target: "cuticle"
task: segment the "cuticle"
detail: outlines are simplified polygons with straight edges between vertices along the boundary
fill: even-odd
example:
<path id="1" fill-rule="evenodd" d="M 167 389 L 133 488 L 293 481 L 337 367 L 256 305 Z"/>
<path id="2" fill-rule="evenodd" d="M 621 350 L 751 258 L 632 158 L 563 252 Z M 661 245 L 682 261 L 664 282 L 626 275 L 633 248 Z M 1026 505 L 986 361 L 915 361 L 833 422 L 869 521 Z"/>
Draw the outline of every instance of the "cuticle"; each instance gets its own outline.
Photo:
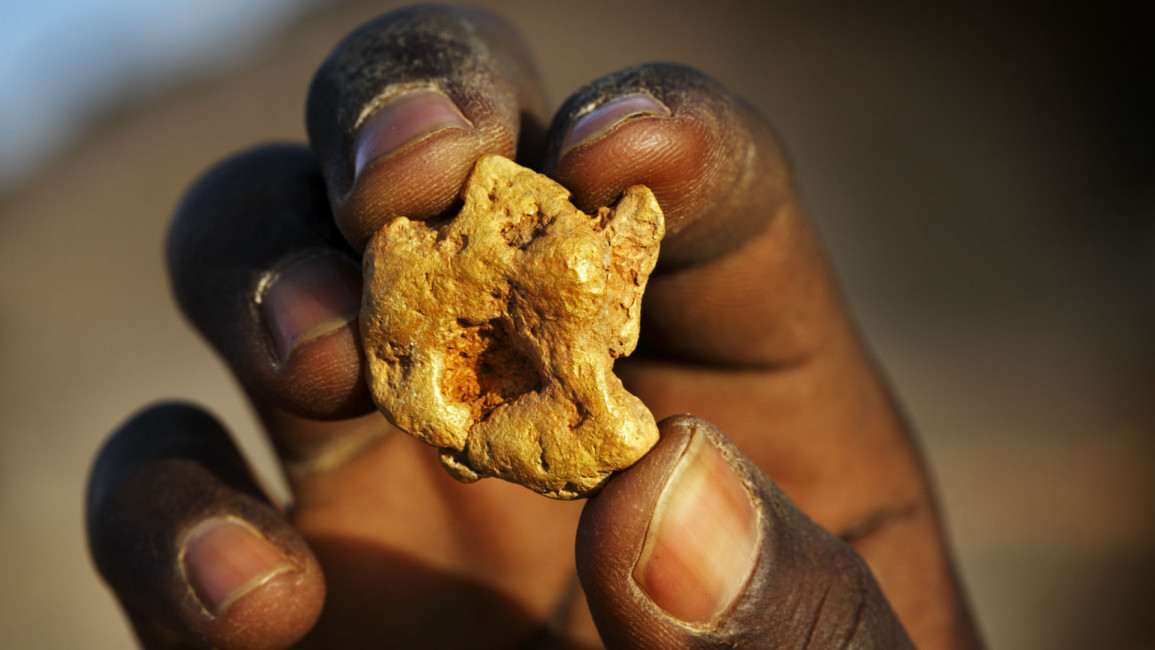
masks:
<path id="1" fill-rule="evenodd" d="M 398 97 L 417 91 L 426 91 L 438 93 L 450 101 L 457 109 L 464 121 L 472 128 L 473 123 L 464 113 L 459 105 L 439 84 L 428 81 L 418 81 L 389 85 L 365 104 L 349 132 L 355 134 L 365 122 L 372 117 L 383 107 Z"/>
<path id="2" fill-rule="evenodd" d="M 316 258 L 325 257 L 345 261 L 360 271 L 361 265 L 354 260 L 330 249 L 318 248 L 313 248 L 294 253 L 279 260 L 261 275 L 254 290 L 253 303 L 258 307 L 262 306 L 270 289 L 287 269 L 297 264 Z"/>
<path id="3" fill-rule="evenodd" d="M 362 171 L 381 161 L 401 155 L 431 138 L 448 131 L 475 129 L 475 124 L 465 113 L 461 106 L 438 83 L 427 81 L 417 81 L 390 85 L 365 104 L 347 135 L 348 152 L 345 157 L 349 181 L 347 190 L 342 194 L 342 201 L 347 201 L 356 188 L 359 175 L 355 170 L 355 145 L 358 132 L 364 124 L 394 100 L 414 92 L 432 92 L 440 95 L 448 100 L 465 126 L 447 125 L 408 141 L 391 151 L 365 162 Z"/>
<path id="4" fill-rule="evenodd" d="M 647 92 L 633 92 L 604 100 L 600 99 L 593 100 L 584 105 L 576 112 L 570 120 L 570 129 L 583 118 L 598 109 L 611 103 L 637 95 L 644 95 L 652 100 L 664 109 L 665 113 L 654 113 L 646 111 L 636 111 L 623 116 L 594 137 L 577 143 L 571 144 L 560 151 L 558 155 L 559 160 L 576 149 L 581 148 L 602 140 L 612 134 L 625 125 L 639 119 L 667 119 L 674 116 L 673 111 L 663 102 Z"/>
<path id="5" fill-rule="evenodd" d="M 643 540 L 631 565 L 631 577 L 636 569 L 645 551 L 650 539 L 650 534 L 655 522 L 655 517 L 666 493 L 671 485 L 685 470 L 686 459 L 701 434 L 695 426 L 693 431 L 686 441 L 684 446 L 680 451 L 677 459 L 673 465 L 673 470 L 662 485 L 655 498 L 653 504 L 642 540 Z"/>
<path id="6" fill-rule="evenodd" d="M 607 95 L 602 95 L 586 102 L 572 113 L 571 121 L 575 121 L 601 107 L 622 99 L 637 95 L 646 96 L 665 109 L 668 115 L 673 115 L 673 112 L 668 105 L 646 89 L 642 88 L 638 88 L 622 94 Z"/>

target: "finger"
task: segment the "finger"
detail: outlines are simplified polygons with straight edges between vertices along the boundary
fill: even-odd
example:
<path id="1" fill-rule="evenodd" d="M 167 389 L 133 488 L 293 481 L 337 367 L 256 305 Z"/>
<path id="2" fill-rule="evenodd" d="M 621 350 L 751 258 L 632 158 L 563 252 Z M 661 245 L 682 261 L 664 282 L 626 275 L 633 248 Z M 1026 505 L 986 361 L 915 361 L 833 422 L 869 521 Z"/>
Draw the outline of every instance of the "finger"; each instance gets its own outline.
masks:
<path id="1" fill-rule="evenodd" d="M 446 214 L 457 204 L 459 191 L 477 157 L 489 153 L 520 158 L 530 165 L 540 156 L 543 104 L 532 63 L 523 43 L 511 27 L 493 15 L 475 10 L 422 5 L 388 13 L 352 33 L 335 50 L 316 73 L 308 95 L 307 122 L 310 141 L 324 170 L 338 225 L 351 243 L 360 250 L 376 228 L 395 215 L 422 220 Z"/>
<path id="2" fill-rule="evenodd" d="M 320 568 L 304 541 L 267 500 L 225 431 L 209 415 L 188 405 L 159 405 L 137 415 L 118 430 L 101 450 L 90 476 L 87 503 L 87 537 L 95 564 L 121 603 L 147 648 L 177 648 L 190 644 L 223 648 L 284 648 L 299 640 L 318 618 L 324 598 L 324 583 Z"/>
<path id="3" fill-rule="evenodd" d="M 784 156 L 767 121 L 729 91 L 696 70 L 670 64 L 649 64 L 612 74 L 587 86 L 568 100 L 550 125 L 545 167 L 575 192 L 575 198 L 585 209 L 614 199 L 621 189 L 638 182 L 651 185 L 669 220 L 657 271 L 646 289 L 639 355 L 616 364 L 615 371 L 658 418 L 691 411 L 719 424 L 817 523 L 849 539 L 874 570 L 890 601 L 920 644 L 968 626 L 927 478 L 902 418 L 851 325 L 816 236 L 807 221 Z"/>
<path id="4" fill-rule="evenodd" d="M 821 250 L 803 217 L 788 165 L 768 123 L 740 99 L 701 72 L 675 64 L 647 64 L 602 77 L 570 97 L 556 115 L 548 135 L 545 170 L 573 191 L 578 207 L 588 210 L 614 202 L 629 185 L 645 184 L 654 191 L 668 222 L 656 272 L 647 289 L 642 343 L 711 363 L 764 367 L 794 364 L 816 352 L 836 333 L 846 333 L 846 321 Z"/>
<path id="5" fill-rule="evenodd" d="M 577 569 L 599 632 L 609 647 L 681 648 L 694 647 L 842 647 L 887 648 L 913 647 L 862 559 L 846 544 L 813 523 L 712 425 L 698 418 L 682 417 L 663 421 L 661 443 L 639 463 L 615 478 L 584 509 L 577 537 Z"/>
<path id="6" fill-rule="evenodd" d="M 167 252 L 173 291 L 185 315 L 218 351 L 260 407 L 271 405 L 293 415 L 322 419 L 345 418 L 372 410 L 363 374 L 356 319 L 360 303 L 361 281 L 358 259 L 333 224 L 323 183 L 312 155 L 304 147 L 268 146 L 238 155 L 218 165 L 193 185 L 182 202 L 169 232 Z"/>

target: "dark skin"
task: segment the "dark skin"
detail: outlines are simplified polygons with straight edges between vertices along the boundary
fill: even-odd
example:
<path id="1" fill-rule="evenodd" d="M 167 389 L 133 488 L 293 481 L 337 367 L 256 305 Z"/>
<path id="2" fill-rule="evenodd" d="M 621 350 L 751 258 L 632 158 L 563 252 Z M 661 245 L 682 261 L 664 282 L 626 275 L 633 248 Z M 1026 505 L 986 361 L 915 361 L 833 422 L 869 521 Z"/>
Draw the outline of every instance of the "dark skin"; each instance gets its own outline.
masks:
<path id="1" fill-rule="evenodd" d="M 309 147 L 269 146 L 227 159 L 195 184 L 178 210 L 167 245 L 174 293 L 187 316 L 230 365 L 254 404 L 282 461 L 295 501 L 287 513 L 268 500 L 222 427 L 196 407 L 166 403 L 145 410 L 117 430 L 96 461 L 89 490 L 89 538 L 94 557 L 146 648 L 565 647 L 888 647 L 973 648 L 980 645 L 955 577 L 926 474 L 909 431 L 852 326 L 767 119 L 705 75 L 681 66 L 651 63 L 609 75 L 576 92 L 548 123 L 531 59 L 513 29 L 491 14 L 421 6 L 386 15 L 346 38 L 317 73 L 308 100 Z M 556 502 L 496 479 L 460 485 L 442 471 L 434 451 L 392 428 L 368 400 L 357 322 L 337 296 L 358 296 L 360 251 L 374 230 L 396 214 L 425 220 L 453 214 L 468 168 L 483 153 L 504 154 L 560 180 L 584 211 L 611 203 L 631 184 L 651 186 L 667 218 L 667 235 L 645 299 L 639 352 L 615 365 L 618 374 L 662 422 L 659 446 L 588 501 Z M 693 492 L 691 523 L 717 514 L 718 545 L 694 546 L 694 534 L 659 525 L 679 496 Z M 591 111 L 632 96 L 654 110 L 618 111 L 592 131 L 576 128 Z M 228 548 L 234 537 L 197 532 L 242 529 L 269 556 Z M 224 556 L 256 558 L 222 578 L 220 555 L 204 556 L 208 538 Z M 709 563 L 732 547 L 749 560 Z M 397 110 L 397 97 L 425 97 Z"/>

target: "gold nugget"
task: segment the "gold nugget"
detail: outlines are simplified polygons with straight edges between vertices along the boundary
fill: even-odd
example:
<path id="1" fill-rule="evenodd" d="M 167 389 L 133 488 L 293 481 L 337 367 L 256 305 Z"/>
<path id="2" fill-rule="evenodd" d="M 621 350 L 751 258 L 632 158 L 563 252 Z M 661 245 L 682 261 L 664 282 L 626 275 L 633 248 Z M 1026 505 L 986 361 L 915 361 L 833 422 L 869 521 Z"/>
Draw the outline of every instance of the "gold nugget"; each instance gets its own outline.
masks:
<path id="1" fill-rule="evenodd" d="M 366 288 L 360 320 L 372 392 L 378 408 L 399 428 L 441 450 L 441 460 L 451 474 L 464 482 L 492 476 L 519 483 L 547 496 L 564 499 L 586 496 L 616 471 L 634 464 L 659 439 L 655 420 L 642 401 L 625 390 L 612 371 L 614 359 L 629 355 L 637 344 L 642 294 L 657 258 L 664 227 L 663 215 L 651 191 L 642 185 L 629 188 L 614 209 L 602 208 L 593 217 L 580 212 L 568 200 L 570 193 L 558 183 L 497 155 L 479 158 L 463 191 L 464 206 L 456 218 L 432 224 L 398 217 L 378 230 L 365 253 Z"/>

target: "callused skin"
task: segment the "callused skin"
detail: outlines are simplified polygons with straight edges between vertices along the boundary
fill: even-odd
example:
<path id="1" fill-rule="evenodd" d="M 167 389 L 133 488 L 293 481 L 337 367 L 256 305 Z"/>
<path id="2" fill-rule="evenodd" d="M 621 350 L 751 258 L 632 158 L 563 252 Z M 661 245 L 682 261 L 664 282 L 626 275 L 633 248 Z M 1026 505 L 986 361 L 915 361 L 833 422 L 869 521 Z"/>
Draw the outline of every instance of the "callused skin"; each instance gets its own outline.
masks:
<path id="1" fill-rule="evenodd" d="M 658 439 L 654 418 L 640 400 L 626 391 L 612 370 L 614 359 L 631 354 L 638 340 L 642 293 L 656 262 L 665 222 L 652 192 L 643 186 L 630 187 L 614 209 L 603 208 L 591 217 L 569 203 L 569 192 L 556 182 L 497 155 L 480 158 L 463 191 L 464 207 L 453 220 L 429 223 L 399 217 L 381 228 L 367 246 L 361 324 L 374 400 L 394 425 L 441 450 L 442 461 L 453 476 L 467 482 L 494 475 L 555 498 L 577 498 L 596 490 L 613 472 L 634 464 Z"/>

